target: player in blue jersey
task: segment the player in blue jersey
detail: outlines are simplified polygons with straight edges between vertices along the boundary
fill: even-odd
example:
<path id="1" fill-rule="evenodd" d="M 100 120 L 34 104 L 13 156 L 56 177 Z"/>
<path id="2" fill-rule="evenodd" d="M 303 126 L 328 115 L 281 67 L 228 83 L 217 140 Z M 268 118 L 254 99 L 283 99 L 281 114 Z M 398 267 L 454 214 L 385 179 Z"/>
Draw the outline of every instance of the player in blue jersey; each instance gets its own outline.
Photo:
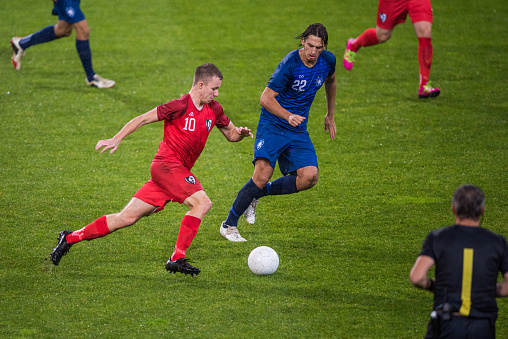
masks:
<path id="1" fill-rule="evenodd" d="M 425 338 L 495 338 L 495 323 L 498 316 L 496 297 L 508 297 L 508 244 L 505 238 L 480 226 L 480 220 L 485 210 L 485 196 L 480 188 L 472 185 L 463 185 L 456 190 L 452 199 L 452 211 L 455 216 L 455 225 L 430 232 L 424 242 L 420 253 L 410 273 L 410 282 L 418 288 L 429 290 L 434 294 L 434 308 Z M 427 273 L 435 264 L 435 279 L 428 278 Z M 499 272 L 503 277 L 503 281 L 498 282 Z"/>
<path id="2" fill-rule="evenodd" d="M 318 180 L 318 164 L 316 152 L 307 131 L 307 122 L 310 107 L 318 90 L 324 85 L 326 93 L 327 111 L 324 120 L 324 129 L 329 132 L 330 138 L 334 139 L 336 135 L 336 126 L 334 120 L 335 101 L 337 84 L 335 72 L 336 58 L 332 53 L 326 50 L 328 39 L 326 28 L 321 24 L 317 23 L 309 26 L 298 38 L 302 47 L 289 53 L 280 63 L 274 72 L 260 98 L 261 112 L 257 130 L 253 162 L 254 172 L 252 177 L 239 192 L 226 220 L 220 227 L 221 235 L 232 242 L 247 241 L 239 233 L 237 227 L 239 217 L 244 213 L 248 223 L 253 224 L 255 220 L 255 209 L 260 198 L 269 195 L 291 194 L 314 187 Z M 281 172 L 284 176 L 270 182 L 277 161 Z"/>
<path id="3" fill-rule="evenodd" d="M 76 48 L 86 74 L 86 81 L 87 85 L 101 88 L 109 88 L 115 86 L 115 81 L 103 78 L 96 74 L 92 66 L 92 55 L 89 42 L 90 29 L 83 13 L 80 8 L 80 0 L 53 0 L 54 6 L 52 14 L 57 15 L 59 19 L 56 25 L 51 25 L 46 27 L 39 31 L 24 37 L 13 37 L 11 40 L 13 55 L 11 59 L 15 69 L 19 70 L 21 66 L 21 60 L 24 55 L 27 48 L 42 43 L 49 42 L 62 37 L 66 37 L 70 36 L 73 29 L 76 33 Z"/>

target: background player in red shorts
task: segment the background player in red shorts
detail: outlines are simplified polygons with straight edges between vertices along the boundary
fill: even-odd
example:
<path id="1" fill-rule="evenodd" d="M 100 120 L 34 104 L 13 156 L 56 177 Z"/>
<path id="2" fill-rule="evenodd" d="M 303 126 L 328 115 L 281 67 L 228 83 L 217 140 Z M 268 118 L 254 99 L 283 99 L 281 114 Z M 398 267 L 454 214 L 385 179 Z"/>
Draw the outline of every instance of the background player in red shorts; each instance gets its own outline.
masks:
<path id="1" fill-rule="evenodd" d="M 193 84 L 189 93 L 156 108 L 131 120 L 112 139 L 100 140 L 96 146 L 96 151 L 102 148 L 101 153 L 109 149 L 112 154 L 125 137 L 144 125 L 158 121 L 164 120 L 164 137 L 153 160 L 151 168 L 151 178 L 135 195 L 121 212 L 103 216 L 78 231 L 61 231 L 58 240 L 58 244 L 51 254 L 53 264 L 58 265 L 63 255 L 67 254 L 72 245 L 83 240 L 90 240 L 104 236 L 121 228 L 132 225 L 141 218 L 162 210 L 169 200 L 185 204 L 190 209 L 182 220 L 174 252 L 165 265 L 168 271 L 196 275 L 201 271 L 190 265 L 185 257 L 186 251 L 196 234 L 201 221 L 211 207 L 211 202 L 200 183 L 190 171 L 203 149 L 211 129 L 216 125 L 229 142 L 237 142 L 248 136 L 253 137 L 250 129 L 235 126 L 224 113 L 222 106 L 213 99 L 217 96 L 223 77 L 217 66 L 207 63 L 196 68 Z"/>
<path id="2" fill-rule="evenodd" d="M 395 26 L 401 23 L 404 23 L 408 14 L 412 21 L 419 42 L 418 47 L 418 55 L 420 78 L 418 97 L 423 98 L 436 97 L 440 94 L 440 90 L 431 86 L 429 79 L 430 70 L 432 62 L 433 52 L 431 33 L 433 18 L 433 14 L 430 0 L 379 0 L 377 23 L 376 28 L 371 28 L 366 30 L 359 36 L 355 39 L 348 39 L 347 46 L 344 55 L 344 66 L 347 70 L 351 70 L 354 65 L 354 61 L 357 51 L 362 47 L 366 47 L 385 42 L 389 39 Z"/>

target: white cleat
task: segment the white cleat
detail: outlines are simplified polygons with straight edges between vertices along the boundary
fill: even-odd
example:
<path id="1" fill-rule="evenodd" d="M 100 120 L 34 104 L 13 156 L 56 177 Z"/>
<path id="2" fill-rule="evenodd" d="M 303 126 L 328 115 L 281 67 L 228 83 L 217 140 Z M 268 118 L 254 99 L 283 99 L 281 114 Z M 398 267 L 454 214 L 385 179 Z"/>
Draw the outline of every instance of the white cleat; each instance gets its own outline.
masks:
<path id="1" fill-rule="evenodd" d="M 88 79 L 86 79 L 87 85 L 99 88 L 110 88 L 114 86 L 115 85 L 115 81 L 103 78 L 97 74 L 95 74 L 93 80 L 89 82 Z"/>
<path id="2" fill-rule="evenodd" d="M 229 226 L 225 224 L 225 221 L 221 224 L 220 229 L 220 234 L 225 238 L 230 241 L 235 242 L 243 242 L 248 241 L 242 237 L 239 233 L 236 226 Z M 227 228 L 222 227 L 225 225 Z"/>
<path id="3" fill-rule="evenodd" d="M 10 42 L 12 47 L 13 52 L 13 56 L 11 57 L 12 63 L 15 69 L 19 70 L 21 66 L 21 59 L 25 53 L 25 49 L 24 51 L 20 46 L 19 43 L 22 38 L 20 37 L 13 37 Z"/>
<path id="4" fill-rule="evenodd" d="M 256 207 L 258 203 L 259 199 L 256 199 L 254 198 L 251 203 L 245 211 L 244 214 L 245 220 L 246 218 L 247 223 L 251 224 L 251 225 L 255 223 L 255 217 Z"/>

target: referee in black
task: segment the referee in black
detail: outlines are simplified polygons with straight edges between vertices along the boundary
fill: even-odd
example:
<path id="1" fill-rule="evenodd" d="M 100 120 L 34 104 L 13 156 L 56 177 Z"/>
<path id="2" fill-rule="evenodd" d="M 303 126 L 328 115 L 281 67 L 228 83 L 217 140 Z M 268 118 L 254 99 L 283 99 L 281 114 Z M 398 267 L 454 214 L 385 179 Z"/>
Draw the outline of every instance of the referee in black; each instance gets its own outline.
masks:
<path id="1" fill-rule="evenodd" d="M 452 199 L 452 211 L 455 216 L 455 224 L 430 232 L 423 243 L 421 251 L 410 273 L 410 280 L 413 286 L 434 292 L 434 307 L 425 338 L 495 338 L 495 323 L 498 316 L 496 297 L 508 297 L 508 245 L 506 239 L 502 236 L 480 227 L 480 219 L 485 211 L 484 194 L 480 188 L 473 185 L 463 185 L 456 190 Z M 435 280 L 427 277 L 428 272 L 435 263 Z M 505 279 L 497 283 L 499 271 Z"/>

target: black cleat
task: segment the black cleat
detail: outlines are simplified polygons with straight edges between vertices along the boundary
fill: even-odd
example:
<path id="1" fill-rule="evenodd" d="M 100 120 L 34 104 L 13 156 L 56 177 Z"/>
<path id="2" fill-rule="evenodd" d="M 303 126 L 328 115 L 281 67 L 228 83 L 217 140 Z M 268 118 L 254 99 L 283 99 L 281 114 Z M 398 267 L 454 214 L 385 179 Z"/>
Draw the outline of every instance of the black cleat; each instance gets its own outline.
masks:
<path id="1" fill-rule="evenodd" d="M 178 272 L 182 273 L 186 275 L 191 273 L 191 276 L 196 276 L 200 273 L 200 269 L 192 266 L 188 263 L 193 261 L 191 261 L 185 258 L 181 258 L 171 262 L 171 258 L 169 258 L 165 266 L 167 271 L 174 273 Z"/>
<path id="2" fill-rule="evenodd" d="M 66 240 L 66 236 L 71 233 L 73 232 L 71 231 L 66 231 L 68 230 L 60 232 L 58 239 L 58 244 L 53 250 L 51 254 L 51 259 L 54 265 L 58 265 L 62 257 L 63 256 L 67 254 L 69 250 L 72 245 L 69 245 Z"/>

